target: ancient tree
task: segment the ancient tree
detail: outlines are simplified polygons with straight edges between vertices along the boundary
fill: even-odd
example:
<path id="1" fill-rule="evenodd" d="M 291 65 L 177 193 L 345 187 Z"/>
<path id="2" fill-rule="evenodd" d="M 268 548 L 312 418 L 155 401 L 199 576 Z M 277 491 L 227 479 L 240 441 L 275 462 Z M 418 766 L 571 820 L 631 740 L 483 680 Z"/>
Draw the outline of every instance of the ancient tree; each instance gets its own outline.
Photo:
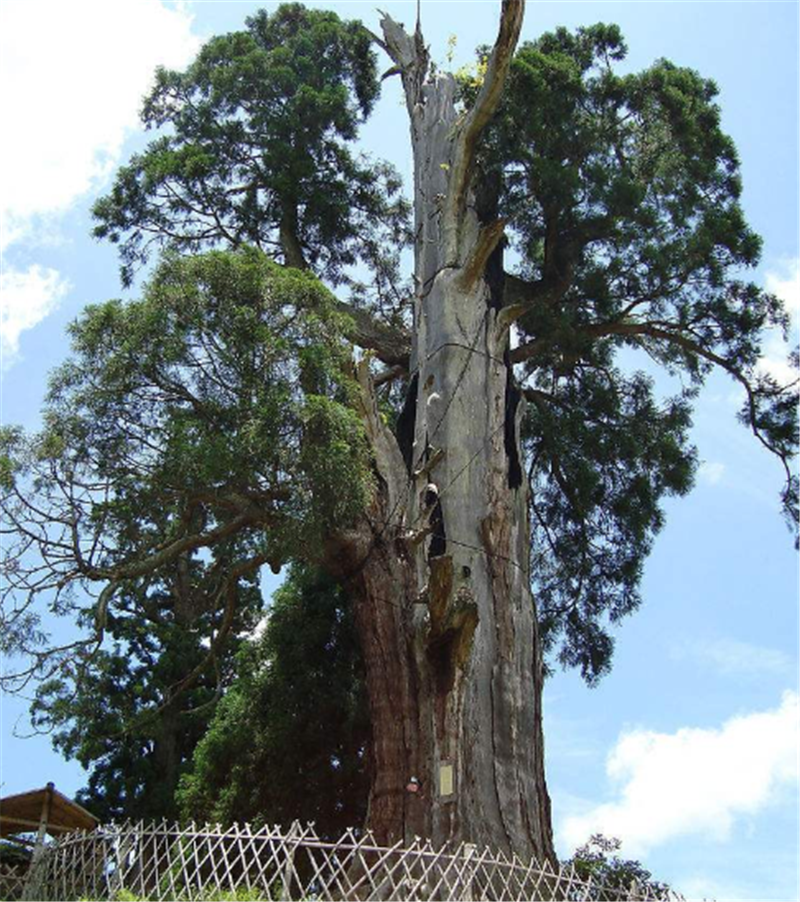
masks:
<path id="1" fill-rule="evenodd" d="M 207 656 L 173 688 L 185 692 L 219 659 L 246 581 L 262 567 L 307 560 L 337 581 L 349 599 L 363 657 L 371 723 L 369 825 L 386 843 L 414 835 L 488 843 L 522 854 L 554 858 L 544 763 L 541 699 L 547 652 L 593 681 L 608 669 L 613 647 L 609 626 L 636 608 L 642 563 L 662 522 L 661 498 L 690 489 L 696 456 L 688 440 L 692 400 L 709 371 L 721 368 L 744 389 L 743 422 L 786 467 L 785 507 L 794 515 L 797 489 L 789 466 L 796 442 L 793 394 L 758 371 L 761 334 L 787 323 L 779 302 L 740 276 L 758 260 L 759 241 L 743 220 L 736 149 L 720 129 L 713 82 L 663 60 L 633 76 L 615 74 L 626 47 L 613 25 L 557 32 L 518 46 L 525 3 L 503 0 L 497 40 L 458 76 L 433 67 L 418 23 L 413 34 L 385 15 L 380 37 L 330 14 L 290 5 L 249 19 L 245 31 L 212 40 L 185 73 L 163 71 L 144 109 L 145 122 L 168 129 L 120 171 L 111 193 L 96 204 L 97 234 L 120 244 L 124 279 L 157 247 L 167 252 L 139 301 L 90 307 L 73 328 L 75 357 L 55 375 L 43 434 L 29 438 L 7 429 L 3 477 L 5 515 L 16 538 L 7 560 L 6 648 L 33 655 L 29 674 L 46 670 L 55 650 L 36 644 L 35 602 L 44 597 L 58 610 L 84 605 L 95 632 L 59 654 L 90 660 L 115 605 L 166 587 L 211 614 Z M 402 79 L 414 156 L 413 223 L 390 168 L 354 155 L 353 142 L 378 93 L 375 46 L 389 57 L 387 76 Z M 642 365 L 687 376 L 675 397 L 660 397 Z M 413 273 L 406 291 L 399 250 L 413 247 Z"/>

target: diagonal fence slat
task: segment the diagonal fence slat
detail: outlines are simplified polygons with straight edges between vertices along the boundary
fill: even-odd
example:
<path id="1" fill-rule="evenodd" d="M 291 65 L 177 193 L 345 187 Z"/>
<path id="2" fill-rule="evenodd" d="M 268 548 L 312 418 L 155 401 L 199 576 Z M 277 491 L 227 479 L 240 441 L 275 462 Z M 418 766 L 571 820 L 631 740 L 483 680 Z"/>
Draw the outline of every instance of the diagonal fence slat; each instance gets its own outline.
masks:
<path id="1" fill-rule="evenodd" d="M 26 872 L 0 871 L 0 899 L 111 900 L 133 896 L 143 900 L 198 902 L 222 898 L 256 900 L 302 900 L 320 902 L 367 902 L 371 900 L 418 900 L 448 902 L 563 900 L 588 902 L 625 899 L 640 902 L 677 902 L 683 898 L 670 890 L 648 894 L 648 888 L 607 886 L 590 877 L 584 878 L 574 866 L 556 869 L 549 862 L 523 861 L 516 856 L 466 843 L 438 848 L 418 838 L 410 844 L 380 845 L 372 834 L 349 829 L 336 841 L 319 836 L 312 825 L 296 822 L 287 829 L 265 825 L 255 829 L 249 825 L 174 825 L 163 821 L 158 824 L 132 823 L 112 824 L 90 833 L 72 833 L 43 848 Z"/>

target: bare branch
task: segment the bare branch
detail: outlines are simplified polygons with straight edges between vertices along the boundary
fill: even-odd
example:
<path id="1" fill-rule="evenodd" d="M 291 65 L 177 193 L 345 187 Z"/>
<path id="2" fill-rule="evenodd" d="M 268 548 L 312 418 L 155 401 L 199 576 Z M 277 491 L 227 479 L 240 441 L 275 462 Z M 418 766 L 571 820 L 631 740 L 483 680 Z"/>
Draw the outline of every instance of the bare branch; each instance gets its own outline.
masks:
<path id="1" fill-rule="evenodd" d="M 478 97 L 459 130 L 455 145 L 444 214 L 445 260 L 455 262 L 458 255 L 459 233 L 468 190 L 473 174 L 475 157 L 479 138 L 497 108 L 517 43 L 524 15 L 525 0 L 503 0 L 498 35 L 488 62 L 485 76 Z"/>
<path id="2" fill-rule="evenodd" d="M 234 535 L 247 526 L 266 524 L 268 516 L 253 505 L 252 511 L 233 518 L 225 524 L 204 533 L 187 535 L 173 541 L 158 551 L 142 559 L 115 567 L 92 568 L 83 574 L 89 579 L 98 580 L 110 579 L 115 580 L 135 579 L 155 571 L 185 552 L 211 546 L 225 538 Z"/>
<path id="3" fill-rule="evenodd" d="M 375 376 L 373 380 L 376 388 L 393 381 L 396 379 L 401 378 L 407 374 L 407 369 L 402 366 L 395 366 L 383 371 Z"/>
<path id="4" fill-rule="evenodd" d="M 374 318 L 368 310 L 339 301 L 336 307 L 353 320 L 353 328 L 346 330 L 347 338 L 359 347 L 366 350 L 372 350 L 379 359 L 390 367 L 402 365 L 407 371 L 411 349 L 411 337 L 408 331 L 398 327 L 393 327 Z"/>
<path id="5" fill-rule="evenodd" d="M 387 13 L 383 13 L 380 22 L 385 41 L 379 43 L 391 58 L 402 77 L 408 110 L 413 122 L 415 105 L 421 100 L 421 89 L 428 71 L 429 55 L 422 37 L 419 20 L 418 19 L 414 36 L 409 35 L 400 23 L 396 23 Z"/>

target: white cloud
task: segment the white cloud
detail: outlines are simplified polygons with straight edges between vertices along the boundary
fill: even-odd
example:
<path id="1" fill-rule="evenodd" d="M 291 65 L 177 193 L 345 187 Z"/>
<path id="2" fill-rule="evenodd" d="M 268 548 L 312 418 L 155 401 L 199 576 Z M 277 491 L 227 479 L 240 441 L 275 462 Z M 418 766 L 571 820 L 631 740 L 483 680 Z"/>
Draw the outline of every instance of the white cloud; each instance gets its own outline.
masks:
<path id="1" fill-rule="evenodd" d="M 55 306 L 67 283 L 56 271 L 36 263 L 23 270 L 12 259 L 21 244 L 40 245 L 58 236 L 58 217 L 90 190 L 97 190 L 118 164 L 124 139 L 138 124 L 138 112 L 157 65 L 184 66 L 196 51 L 199 40 L 191 34 L 191 17 L 182 5 L 167 7 L 157 0 L 79 0 L 72 2 L 0 2 L 0 123 L 5 138 L 0 144 L 0 250 L 3 254 L 2 345 L 6 367 L 17 358 L 20 333 L 41 321 Z"/>
<path id="2" fill-rule="evenodd" d="M 725 471 L 725 463 L 717 462 L 704 461 L 698 469 L 697 474 L 699 480 L 711 485 L 717 485 L 721 480 Z"/>
<path id="3" fill-rule="evenodd" d="M 54 269 L 33 265 L 25 271 L 10 270 L 0 274 L 0 358 L 3 370 L 7 369 L 19 358 L 19 339 L 22 331 L 32 328 L 53 311 L 70 286 Z"/>
<path id="4" fill-rule="evenodd" d="M 732 676 L 757 677 L 769 675 L 779 675 L 784 676 L 792 671 L 792 662 L 789 656 L 779 650 L 768 648 L 725 637 L 714 639 L 689 639 L 671 649 L 671 655 L 674 660 L 690 660 L 710 668 L 723 676 Z"/>
<path id="5" fill-rule="evenodd" d="M 798 377 L 788 362 L 789 347 L 780 334 L 772 330 L 768 335 L 764 343 L 762 356 L 758 363 L 758 370 L 771 376 L 781 385 L 788 385 Z"/>
<path id="6" fill-rule="evenodd" d="M 137 126 L 139 109 L 157 65 L 182 66 L 197 49 L 197 40 L 191 33 L 191 18 L 183 8 L 167 8 L 157 0 L 80 0 L 72 3 L 42 2 L 0 3 L 0 94 L 4 140 L 0 146 L 0 189 L 4 244 L 30 235 L 35 216 L 63 211 L 114 169 L 127 131 Z"/>
<path id="7" fill-rule="evenodd" d="M 684 899 L 690 902 L 707 902 L 707 900 L 725 900 L 725 902 L 747 902 L 757 897 L 750 892 L 748 887 L 743 888 L 735 884 L 727 883 L 721 883 L 717 880 L 703 876 L 694 876 L 680 880 L 680 891 Z"/>
<path id="8" fill-rule="evenodd" d="M 270 621 L 271 611 L 268 610 L 259 620 L 255 625 L 252 630 L 241 633 L 239 637 L 251 642 L 259 642 L 263 636 Z"/>
<path id="9" fill-rule="evenodd" d="M 618 800 L 597 806 L 587 813 L 566 818 L 560 829 L 562 848 L 575 848 L 596 831 L 623 839 L 625 853 L 637 858 L 652 847 L 690 833 L 718 841 L 726 840 L 736 817 L 754 814 L 798 782 L 798 694 L 787 691 L 777 709 L 734 717 L 717 729 L 684 728 L 669 734 L 638 729 L 622 734 L 607 759 L 606 770 L 609 777 L 618 787 Z"/>

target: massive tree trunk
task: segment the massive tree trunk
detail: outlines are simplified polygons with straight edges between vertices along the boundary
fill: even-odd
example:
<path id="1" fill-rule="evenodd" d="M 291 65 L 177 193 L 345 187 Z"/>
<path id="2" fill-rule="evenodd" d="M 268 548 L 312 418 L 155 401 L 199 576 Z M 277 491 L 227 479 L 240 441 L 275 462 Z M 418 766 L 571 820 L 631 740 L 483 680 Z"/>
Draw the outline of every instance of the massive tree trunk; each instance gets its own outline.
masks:
<path id="1" fill-rule="evenodd" d="M 335 555 L 348 574 L 365 656 L 373 732 L 373 777 L 367 825 L 385 842 L 424 834 L 436 841 L 481 842 L 526 856 L 553 858 L 549 800 L 544 777 L 541 717 L 542 661 L 529 577 L 528 489 L 520 467 L 518 394 L 509 360 L 509 329 L 502 321 L 502 222 L 497 219 L 491 179 L 476 175 L 475 146 L 495 108 L 519 32 L 523 8 L 522 0 L 505 0 L 498 38 L 476 103 L 466 116 L 456 116 L 452 75 L 429 75 L 428 56 L 418 27 L 413 36 L 386 16 L 382 22 L 384 45 L 402 76 L 410 118 L 415 167 L 415 296 L 410 389 L 395 440 L 378 417 L 365 367 L 361 374 L 365 400 L 364 416 L 375 453 L 378 492 L 362 528 L 338 542 Z"/>

